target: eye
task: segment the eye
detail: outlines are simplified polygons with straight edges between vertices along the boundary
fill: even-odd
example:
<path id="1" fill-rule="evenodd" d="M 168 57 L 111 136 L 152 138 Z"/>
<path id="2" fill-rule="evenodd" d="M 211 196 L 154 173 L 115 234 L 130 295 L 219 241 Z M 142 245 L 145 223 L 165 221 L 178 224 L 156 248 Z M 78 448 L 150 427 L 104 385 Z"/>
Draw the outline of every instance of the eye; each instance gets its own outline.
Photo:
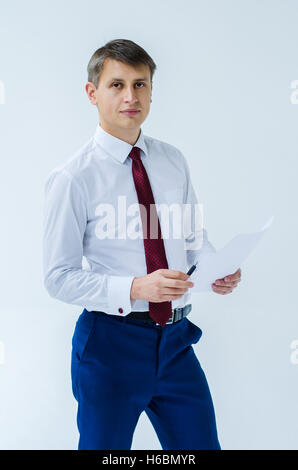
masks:
<path id="1" fill-rule="evenodd" d="M 135 83 L 139 85 L 140 84 L 144 86 L 144 83 L 140 82 Z M 113 87 L 115 85 L 122 85 L 119 83 L 113 83 Z M 117 90 L 119 87 L 116 87 Z M 140 88 L 139 86 L 138 88 Z"/>

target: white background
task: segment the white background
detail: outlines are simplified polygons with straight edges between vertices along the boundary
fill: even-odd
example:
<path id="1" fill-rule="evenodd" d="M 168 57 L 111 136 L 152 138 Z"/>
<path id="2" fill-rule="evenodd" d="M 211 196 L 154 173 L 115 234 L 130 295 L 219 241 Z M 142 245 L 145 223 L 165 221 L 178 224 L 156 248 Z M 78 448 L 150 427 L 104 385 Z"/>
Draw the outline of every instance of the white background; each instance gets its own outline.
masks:
<path id="1" fill-rule="evenodd" d="M 142 126 L 144 133 L 175 145 L 184 152 L 192 171 L 193 184 L 204 207 L 204 219 L 210 240 L 219 250 L 235 233 L 258 230 L 273 213 L 275 219 L 272 227 L 242 267 L 242 281 L 233 293 L 225 296 L 213 293 L 192 295 L 193 310 L 188 318 L 203 330 L 203 336 L 194 348 L 206 374 L 214 401 L 220 442 L 223 449 L 298 449 L 298 420 L 297 391 L 298 364 L 291 363 L 291 342 L 298 338 L 297 303 L 297 139 L 298 105 L 291 103 L 291 82 L 298 79 L 297 30 L 298 1 L 168 0 L 144 2 L 134 1 L 8 1 L 2 2 L 0 14 L 0 79 L 6 90 L 0 106 L 1 275 L 0 334 L 2 357 L 0 369 L 0 449 L 76 449 L 78 438 L 76 423 L 77 404 L 71 392 L 70 366 L 71 340 L 75 322 L 83 309 L 50 298 L 42 284 L 42 219 L 44 182 L 51 169 L 63 162 L 91 137 L 98 121 L 97 109 L 89 103 L 84 88 L 87 78 L 86 66 L 93 52 L 111 39 L 131 39 L 146 49 L 158 66 L 154 76 L 151 112 Z M 142 413 L 135 431 L 132 449 L 162 449 L 147 415 Z"/>

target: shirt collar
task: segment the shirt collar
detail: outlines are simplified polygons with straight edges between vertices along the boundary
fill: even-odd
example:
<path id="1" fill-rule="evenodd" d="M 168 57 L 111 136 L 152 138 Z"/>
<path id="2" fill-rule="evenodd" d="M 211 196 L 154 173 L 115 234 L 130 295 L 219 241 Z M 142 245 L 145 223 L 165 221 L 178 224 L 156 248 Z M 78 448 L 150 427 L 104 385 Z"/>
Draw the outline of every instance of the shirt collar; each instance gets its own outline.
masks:
<path id="1" fill-rule="evenodd" d="M 146 157 L 148 154 L 148 150 L 146 145 L 144 135 L 141 127 L 140 134 L 138 139 L 134 146 L 114 136 L 105 131 L 98 122 L 94 135 L 94 140 L 110 155 L 120 162 L 120 163 L 124 163 L 128 156 L 132 148 L 135 146 L 140 148 L 144 153 Z"/>

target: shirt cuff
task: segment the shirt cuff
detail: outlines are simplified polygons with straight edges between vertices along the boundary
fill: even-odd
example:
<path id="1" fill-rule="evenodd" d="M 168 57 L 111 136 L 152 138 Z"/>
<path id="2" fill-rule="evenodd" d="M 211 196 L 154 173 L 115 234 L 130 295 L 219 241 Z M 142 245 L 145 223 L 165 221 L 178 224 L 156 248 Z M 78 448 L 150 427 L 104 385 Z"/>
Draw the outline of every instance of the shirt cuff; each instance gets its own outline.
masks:
<path id="1" fill-rule="evenodd" d="M 135 276 L 108 276 L 108 295 L 109 313 L 111 314 L 120 315 L 124 316 L 130 313 L 133 309 L 134 301 L 130 299 L 130 293 L 132 282 Z"/>

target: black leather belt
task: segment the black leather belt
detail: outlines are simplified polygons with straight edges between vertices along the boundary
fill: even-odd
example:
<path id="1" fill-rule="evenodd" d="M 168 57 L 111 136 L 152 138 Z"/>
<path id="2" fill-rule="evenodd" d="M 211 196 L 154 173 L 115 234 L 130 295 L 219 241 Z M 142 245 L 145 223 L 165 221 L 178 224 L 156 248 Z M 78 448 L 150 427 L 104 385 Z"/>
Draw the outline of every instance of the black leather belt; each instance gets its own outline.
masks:
<path id="1" fill-rule="evenodd" d="M 192 304 L 188 304 L 185 306 L 180 308 L 176 308 L 172 310 L 172 314 L 168 321 L 167 320 L 166 324 L 171 324 L 176 322 L 187 316 L 190 312 L 192 308 Z M 128 319 L 133 319 L 140 320 L 158 325 L 149 315 L 149 311 L 134 311 L 129 313 L 126 317 Z"/>

